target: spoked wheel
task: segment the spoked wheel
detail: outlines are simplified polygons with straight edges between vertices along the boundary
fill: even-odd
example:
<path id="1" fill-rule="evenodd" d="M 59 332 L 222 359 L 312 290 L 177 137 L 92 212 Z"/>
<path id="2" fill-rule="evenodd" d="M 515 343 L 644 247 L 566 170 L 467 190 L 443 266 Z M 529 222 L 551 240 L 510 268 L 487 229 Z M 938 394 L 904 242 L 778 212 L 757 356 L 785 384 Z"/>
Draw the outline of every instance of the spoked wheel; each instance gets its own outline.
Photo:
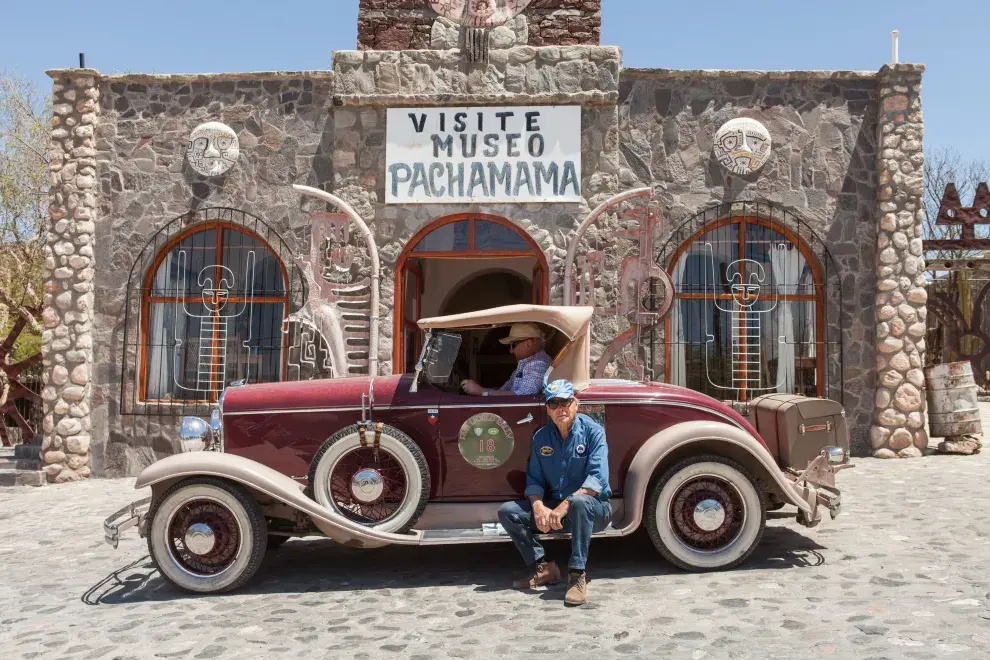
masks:
<path id="1" fill-rule="evenodd" d="M 647 505 L 648 529 L 654 544 L 667 560 L 685 570 L 699 571 L 731 568 L 744 561 L 757 546 L 765 528 L 766 508 L 763 496 L 746 470 L 739 464 L 719 456 L 695 456 L 682 461 L 669 470 L 653 487 Z"/>
<path id="2" fill-rule="evenodd" d="M 362 524 L 379 525 L 393 518 L 400 509 L 408 493 L 408 487 L 405 471 L 398 458 L 384 448 L 358 447 L 343 454 L 331 468 L 329 489 L 332 500 L 338 510 L 348 518 Z"/>
<path id="3" fill-rule="evenodd" d="M 266 523 L 260 507 L 252 496 L 239 485 L 213 478 L 194 478 L 174 484 L 155 503 L 149 513 L 150 521 L 148 539 L 149 552 L 164 578 L 183 590 L 200 593 L 219 593 L 237 588 L 252 577 L 260 565 L 267 543 Z"/>
<path id="4" fill-rule="evenodd" d="M 402 532 L 412 526 L 425 507 L 430 492 L 430 478 L 425 458 L 412 439 L 397 429 L 385 425 L 376 445 L 373 430 L 366 432 L 363 443 L 356 425 L 341 430 L 327 441 L 313 459 L 310 475 L 310 481 L 315 499 L 324 506 L 357 523 L 388 532 Z"/>

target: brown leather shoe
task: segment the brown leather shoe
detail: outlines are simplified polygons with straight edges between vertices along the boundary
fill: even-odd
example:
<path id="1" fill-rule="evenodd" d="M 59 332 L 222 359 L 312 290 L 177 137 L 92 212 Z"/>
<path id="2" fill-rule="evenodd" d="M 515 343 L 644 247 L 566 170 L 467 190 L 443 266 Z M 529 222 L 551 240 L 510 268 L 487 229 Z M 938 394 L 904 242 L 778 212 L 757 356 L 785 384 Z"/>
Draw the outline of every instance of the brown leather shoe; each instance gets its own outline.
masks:
<path id="1" fill-rule="evenodd" d="M 576 573 L 571 571 L 569 574 L 568 589 L 565 596 L 565 604 L 574 606 L 586 604 L 587 598 L 587 580 L 585 572 Z"/>
<path id="2" fill-rule="evenodd" d="M 533 589 L 531 588 L 562 582 L 562 577 L 559 569 L 555 561 L 538 563 L 532 570 L 531 574 L 523 578 L 513 582 L 513 587 L 521 589 Z"/>

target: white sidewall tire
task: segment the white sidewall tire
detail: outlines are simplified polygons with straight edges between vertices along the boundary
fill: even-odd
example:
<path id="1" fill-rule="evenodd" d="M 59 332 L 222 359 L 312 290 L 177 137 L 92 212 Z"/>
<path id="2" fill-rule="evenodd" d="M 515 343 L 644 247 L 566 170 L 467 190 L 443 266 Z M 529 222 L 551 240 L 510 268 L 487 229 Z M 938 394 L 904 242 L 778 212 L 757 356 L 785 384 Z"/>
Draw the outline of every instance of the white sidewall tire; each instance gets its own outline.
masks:
<path id="1" fill-rule="evenodd" d="M 406 479 L 406 493 L 400 506 L 390 518 L 381 523 L 367 526 L 382 532 L 404 532 L 421 514 L 429 494 L 426 490 L 429 476 L 423 454 L 407 436 L 387 426 L 380 435 L 379 446 L 396 458 L 404 470 Z M 345 512 L 341 511 L 329 496 L 328 487 L 332 469 L 345 454 L 361 447 L 359 433 L 355 431 L 343 435 L 332 437 L 316 455 L 311 481 L 314 498 L 323 506 L 349 519 Z M 371 444 L 374 440 L 374 430 L 370 429 L 366 434 L 366 443 Z M 396 438 L 400 435 L 407 440 L 408 444 Z M 427 480 L 424 484 L 424 474 Z"/>
<path id="2" fill-rule="evenodd" d="M 761 539 L 765 526 L 766 517 L 764 500 L 749 476 L 729 462 L 720 460 L 698 460 L 693 462 L 689 460 L 679 465 L 670 477 L 656 485 L 649 506 L 649 531 L 654 543 L 665 557 L 677 566 L 686 570 L 703 571 L 732 568 L 748 558 Z M 669 511 L 673 498 L 685 483 L 702 475 L 713 475 L 731 483 L 737 490 L 745 506 L 745 520 L 737 538 L 728 548 L 712 553 L 702 553 L 685 546 L 671 526 Z"/>
<path id="3" fill-rule="evenodd" d="M 267 533 L 265 520 L 260 508 L 251 495 L 238 486 L 215 479 L 195 479 L 192 483 L 181 482 L 169 489 L 155 505 L 149 529 L 148 541 L 149 553 L 164 578 L 183 590 L 198 593 L 219 593 L 232 590 L 242 585 L 256 573 L 264 556 L 267 543 Z M 198 499 L 209 499 L 227 508 L 236 520 L 240 537 L 240 543 L 237 555 L 231 565 L 217 576 L 201 576 L 189 572 L 179 565 L 171 553 L 167 527 L 174 514 L 184 505 Z"/>

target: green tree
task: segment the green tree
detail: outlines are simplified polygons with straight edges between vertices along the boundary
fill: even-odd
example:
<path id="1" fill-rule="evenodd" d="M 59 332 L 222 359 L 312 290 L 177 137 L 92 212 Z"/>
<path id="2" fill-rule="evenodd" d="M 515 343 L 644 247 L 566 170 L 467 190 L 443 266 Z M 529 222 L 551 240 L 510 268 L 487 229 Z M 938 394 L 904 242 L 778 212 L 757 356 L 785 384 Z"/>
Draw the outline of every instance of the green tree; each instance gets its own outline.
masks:
<path id="1" fill-rule="evenodd" d="M 46 95 L 40 94 L 25 78 L 14 73 L 0 72 L 0 342 L 4 341 L 19 318 L 27 325 L 11 351 L 0 364 L 0 404 L 6 398 L 8 379 L 4 367 L 31 357 L 40 351 L 42 329 L 38 319 L 43 299 L 43 286 L 45 274 L 44 249 L 47 236 L 47 224 L 50 114 Z"/>

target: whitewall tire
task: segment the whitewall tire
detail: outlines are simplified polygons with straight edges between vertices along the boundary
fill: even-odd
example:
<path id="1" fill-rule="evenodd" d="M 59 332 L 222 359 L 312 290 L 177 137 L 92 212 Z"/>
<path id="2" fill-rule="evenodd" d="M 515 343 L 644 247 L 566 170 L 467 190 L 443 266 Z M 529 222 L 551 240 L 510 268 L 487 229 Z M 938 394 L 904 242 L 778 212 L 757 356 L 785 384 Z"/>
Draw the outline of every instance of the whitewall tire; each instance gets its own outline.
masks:
<path id="1" fill-rule="evenodd" d="M 742 465 L 721 456 L 705 455 L 686 458 L 669 469 L 652 487 L 646 506 L 648 531 L 653 542 L 664 558 L 680 568 L 691 571 L 725 570 L 738 565 L 747 559 L 759 543 L 765 529 L 766 511 L 764 496 L 751 476 Z"/>
<path id="2" fill-rule="evenodd" d="M 325 442 L 312 461 L 309 479 L 314 498 L 319 503 L 348 519 L 384 532 L 400 533 L 409 529 L 423 512 L 430 494 L 430 477 L 425 455 L 407 434 L 391 426 L 384 426 L 375 446 L 375 428 L 366 431 L 363 445 L 357 425 L 342 429 Z"/>
<path id="3" fill-rule="evenodd" d="M 164 578 L 180 589 L 196 593 L 220 593 L 236 589 L 249 580 L 257 571 L 264 557 L 268 538 L 265 518 L 259 505 L 252 495 L 239 485 L 213 477 L 198 477 L 179 482 L 171 487 L 156 500 L 149 513 L 148 552 Z"/>

